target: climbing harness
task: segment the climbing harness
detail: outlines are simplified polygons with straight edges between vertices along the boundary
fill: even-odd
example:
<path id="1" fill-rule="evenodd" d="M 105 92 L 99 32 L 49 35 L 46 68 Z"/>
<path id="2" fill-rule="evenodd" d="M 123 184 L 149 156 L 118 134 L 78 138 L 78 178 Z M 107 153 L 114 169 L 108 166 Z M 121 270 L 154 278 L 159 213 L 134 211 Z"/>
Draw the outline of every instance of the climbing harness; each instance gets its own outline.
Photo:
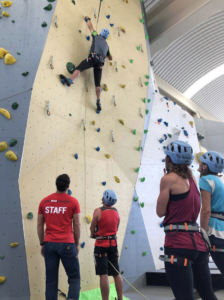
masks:
<path id="1" fill-rule="evenodd" d="M 220 220 L 224 221 L 224 213 L 220 213 L 212 212 L 211 215 L 211 217 L 216 218 Z"/>
<path id="2" fill-rule="evenodd" d="M 161 261 L 167 262 L 172 264 L 182 266 L 186 266 L 184 267 L 191 265 L 191 260 L 189 260 L 186 258 L 180 257 L 182 256 L 174 255 L 160 255 L 159 258 Z"/>
<path id="3" fill-rule="evenodd" d="M 196 223 L 192 223 L 185 222 L 185 223 L 172 224 L 166 225 L 164 228 L 164 232 L 166 233 L 175 231 L 174 232 L 173 236 L 174 235 L 178 232 L 199 232 L 199 227 Z"/>
<path id="4" fill-rule="evenodd" d="M 99 54 L 95 52 L 91 52 L 90 55 L 91 53 L 92 58 L 97 58 L 95 59 L 99 60 L 100 63 L 104 63 L 104 61 L 103 57 Z"/>

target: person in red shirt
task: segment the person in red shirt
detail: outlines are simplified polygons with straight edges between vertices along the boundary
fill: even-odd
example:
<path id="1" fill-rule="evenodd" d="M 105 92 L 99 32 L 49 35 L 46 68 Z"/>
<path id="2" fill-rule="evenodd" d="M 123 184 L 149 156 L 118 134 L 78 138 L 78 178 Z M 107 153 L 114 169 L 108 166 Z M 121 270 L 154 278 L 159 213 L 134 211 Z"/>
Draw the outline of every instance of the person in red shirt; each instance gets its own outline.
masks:
<path id="1" fill-rule="evenodd" d="M 67 274 L 69 286 L 68 296 L 68 300 L 78 300 L 80 291 L 80 273 L 78 257 L 79 250 L 80 228 L 80 206 L 78 201 L 74 198 L 66 193 L 70 183 L 70 178 L 66 173 L 57 177 L 56 182 L 57 192 L 50 195 L 42 200 L 39 206 L 37 230 L 41 248 L 41 253 L 45 260 L 46 272 L 46 300 L 58 300 L 58 273 L 60 260 L 61 260 Z M 46 229 L 44 234 L 44 223 L 46 223 Z"/>
<path id="2" fill-rule="evenodd" d="M 201 202 L 196 180 L 193 175 L 189 167 L 194 159 L 193 150 L 189 144 L 182 141 L 174 141 L 169 144 L 164 152 L 166 156 L 165 160 L 166 168 L 160 184 L 160 193 L 157 203 L 157 215 L 160 217 L 165 217 L 163 224 L 166 235 L 165 240 L 165 255 L 160 257 L 165 263 L 166 274 L 176 300 L 194 300 L 194 285 L 203 300 L 217 300 L 212 288 L 210 272 L 208 265 L 208 247 L 202 235 L 196 222 L 200 211 Z"/>
<path id="3" fill-rule="evenodd" d="M 90 229 L 91 233 L 91 237 L 96 239 L 94 252 L 95 262 L 96 275 L 100 275 L 100 285 L 102 297 L 102 300 L 109 300 L 109 285 L 108 276 L 113 276 L 115 283 L 118 299 L 119 300 L 123 300 L 123 284 L 122 279 L 120 275 L 113 267 L 114 266 L 119 272 L 118 256 L 117 243 L 117 239 L 116 235 L 119 227 L 120 219 L 117 209 L 112 207 L 117 201 L 117 195 L 114 191 L 110 190 L 106 190 L 103 195 L 102 201 L 103 207 L 95 209 Z"/>

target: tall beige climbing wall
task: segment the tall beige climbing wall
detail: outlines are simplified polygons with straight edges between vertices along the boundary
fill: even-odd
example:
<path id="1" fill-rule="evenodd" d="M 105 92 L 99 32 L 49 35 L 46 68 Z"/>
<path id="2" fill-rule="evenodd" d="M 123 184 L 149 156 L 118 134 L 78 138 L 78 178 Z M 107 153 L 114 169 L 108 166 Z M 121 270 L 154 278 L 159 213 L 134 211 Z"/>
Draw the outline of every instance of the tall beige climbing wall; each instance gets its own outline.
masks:
<path id="1" fill-rule="evenodd" d="M 93 255 L 94 240 L 89 239 L 89 226 L 85 222 L 85 215 L 93 213 L 94 209 L 100 206 L 103 191 L 107 188 L 114 189 L 118 195 L 118 202 L 116 206 L 120 212 L 121 222 L 118 238 L 119 251 L 121 250 L 135 186 L 137 175 L 134 171 L 140 164 L 141 152 L 137 151 L 143 135 L 144 125 L 145 105 L 142 100 L 146 97 L 147 91 L 145 75 L 148 74 L 148 61 L 143 24 L 140 21 L 142 14 L 139 0 L 132 0 L 127 3 L 122 0 L 103 0 L 100 5 L 100 0 L 77 0 L 75 6 L 71 1 L 63 0 L 58 0 L 55 12 L 58 20 L 58 28 L 55 27 L 53 18 L 45 47 L 36 77 L 31 100 L 21 172 L 19 180 L 23 215 L 31 299 L 44 299 L 45 285 L 45 269 L 44 260 L 40 253 L 40 248 L 36 230 L 36 226 L 38 206 L 42 199 L 55 191 L 55 179 L 59 174 L 66 173 L 70 176 L 72 195 L 78 199 L 81 207 L 81 237 L 80 242 L 85 242 L 85 247 L 80 250 L 79 258 L 81 273 L 81 284 L 82 292 L 99 287 L 99 279 L 95 274 Z M 113 63 L 111 67 L 107 59 L 103 69 L 102 84 L 107 84 L 108 92 L 103 91 L 101 96 L 102 110 L 101 114 L 96 114 L 96 101 L 93 70 L 84 71 L 70 88 L 61 84 L 59 77 L 61 73 L 69 76 L 66 69 L 67 62 L 73 62 L 76 66 L 88 56 L 91 42 L 85 38 L 91 35 L 84 19 L 87 14 L 91 18 L 94 28 L 99 32 L 104 27 L 110 28 L 111 34 L 108 43 L 113 56 Z M 59 280 L 59 288 L 66 292 L 68 287 L 67 280 L 64 270 L 60 267 Z M 33 212 L 35 217 L 31 220 L 27 219 L 27 212 Z M 50 116 L 46 114 L 47 101 L 50 101 Z M 50 59 L 53 54 L 54 69 L 50 69 Z M 120 30 L 120 37 L 117 31 L 122 25 L 125 29 L 125 33 Z M 99 20 L 93 16 L 95 8 L 97 17 L 100 9 Z M 142 45 L 144 52 L 138 51 L 137 47 Z M 120 178 L 120 183 L 116 182 L 114 176 Z M 124 120 L 124 126 L 119 122 L 120 118 Z M 83 130 L 83 118 L 85 123 L 86 131 Z M 107 159 L 104 154 L 110 154 L 111 158 Z M 78 153 L 78 159 L 74 158 L 74 153 Z M 85 79 L 89 88 L 86 92 Z M 143 82 L 143 88 L 140 83 L 140 76 Z M 112 143 L 112 130 L 115 141 Z M 141 108 L 143 118 L 139 116 Z M 100 147 L 100 152 L 96 151 L 96 147 Z M 101 185 L 104 180 L 107 186 Z M 137 134 L 132 133 L 136 128 Z M 114 105 L 114 96 L 117 106 Z M 105 17 L 110 14 L 110 19 Z M 132 58 L 134 63 L 129 63 Z M 124 90 L 120 85 L 125 85 Z M 96 132 L 99 127 L 101 132 Z M 116 73 L 116 63 L 118 70 Z"/>

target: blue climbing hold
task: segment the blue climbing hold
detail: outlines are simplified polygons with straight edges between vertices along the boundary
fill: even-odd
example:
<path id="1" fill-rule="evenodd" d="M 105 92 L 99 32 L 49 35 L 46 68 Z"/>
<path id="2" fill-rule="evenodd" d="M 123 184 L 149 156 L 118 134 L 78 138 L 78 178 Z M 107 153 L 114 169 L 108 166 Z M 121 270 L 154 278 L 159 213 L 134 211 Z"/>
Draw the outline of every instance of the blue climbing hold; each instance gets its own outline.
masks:
<path id="1" fill-rule="evenodd" d="M 168 97 L 164 97 L 165 100 L 168 100 Z"/>
<path id="2" fill-rule="evenodd" d="M 156 121 L 159 123 L 161 123 L 163 119 L 161 118 Z"/>
<path id="3" fill-rule="evenodd" d="M 164 136 L 165 140 L 167 140 L 167 135 L 165 133 Z"/>
<path id="4" fill-rule="evenodd" d="M 109 19 L 110 19 L 110 15 L 107 15 L 106 18 Z"/>
<path id="5" fill-rule="evenodd" d="M 193 168 L 195 166 L 192 165 L 191 167 Z"/>
<path id="6" fill-rule="evenodd" d="M 90 40 L 90 36 L 88 36 L 86 38 L 88 42 Z"/>
<path id="7" fill-rule="evenodd" d="M 168 111 L 169 113 L 169 110 Z"/>
<path id="8" fill-rule="evenodd" d="M 162 159 L 162 162 L 165 162 L 165 159 Z"/>
<path id="9" fill-rule="evenodd" d="M 106 184 L 106 182 L 102 182 L 102 185 L 105 186 Z"/>
<path id="10" fill-rule="evenodd" d="M 164 227 L 163 224 L 163 220 L 160 224 L 160 227 L 163 228 Z"/>
<path id="11" fill-rule="evenodd" d="M 155 90 L 156 93 L 158 93 L 158 90 Z"/>
<path id="12" fill-rule="evenodd" d="M 164 122 L 164 124 L 167 128 L 168 127 L 168 123 L 166 122 Z"/>
<path id="13" fill-rule="evenodd" d="M 85 242 L 81 243 L 81 248 L 84 248 L 85 246 Z"/>
<path id="14" fill-rule="evenodd" d="M 69 188 L 68 191 L 68 195 L 72 195 L 72 192 Z"/>
<path id="15" fill-rule="evenodd" d="M 165 141 L 161 138 L 159 141 L 161 144 Z"/>
<path id="16" fill-rule="evenodd" d="M 167 147 L 165 146 L 163 146 L 163 149 L 167 149 Z"/>
<path id="17" fill-rule="evenodd" d="M 162 247 L 160 247 L 160 250 L 163 251 L 165 249 Z"/>
<path id="18" fill-rule="evenodd" d="M 97 132 L 100 132 L 101 129 L 99 128 L 98 127 Z"/>
<path id="19" fill-rule="evenodd" d="M 184 127 L 183 127 L 180 129 L 184 129 Z"/>
<path id="20" fill-rule="evenodd" d="M 110 24 L 111 27 L 115 26 L 113 25 L 115 24 Z"/>
<path id="21" fill-rule="evenodd" d="M 74 155 L 75 159 L 78 159 L 78 154 L 77 153 Z"/>
<path id="22" fill-rule="evenodd" d="M 185 130 L 183 131 L 185 136 L 188 137 L 188 132 Z"/>
<path id="23" fill-rule="evenodd" d="M 100 147 L 98 147 L 97 146 L 96 151 L 100 151 Z"/>
<path id="24" fill-rule="evenodd" d="M 174 105 L 176 105 L 176 102 L 173 102 Z"/>
<path id="25" fill-rule="evenodd" d="M 95 111 L 97 112 L 95 113 L 100 114 L 100 111 L 98 110 Z"/>

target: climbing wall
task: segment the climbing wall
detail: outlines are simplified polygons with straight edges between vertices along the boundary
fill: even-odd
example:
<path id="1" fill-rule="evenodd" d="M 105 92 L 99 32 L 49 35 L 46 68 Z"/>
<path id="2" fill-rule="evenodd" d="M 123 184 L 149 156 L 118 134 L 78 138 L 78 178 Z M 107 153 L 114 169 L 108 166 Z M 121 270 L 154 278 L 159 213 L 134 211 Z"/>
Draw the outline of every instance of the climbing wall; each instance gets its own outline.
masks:
<path id="1" fill-rule="evenodd" d="M 33 88 L 29 112 L 20 178 L 20 189 L 30 290 L 32 299 L 44 299 L 45 283 L 45 272 L 44 261 L 40 254 L 40 249 L 36 231 L 37 208 L 40 202 L 44 197 L 55 191 L 55 178 L 62 173 L 67 173 L 71 179 L 70 189 L 80 203 L 81 209 L 81 242 L 85 242 L 85 246 L 80 252 L 79 257 L 81 269 L 81 287 L 83 291 L 97 288 L 99 284 L 99 278 L 95 276 L 93 257 L 93 249 L 94 241 L 88 238 L 89 228 L 85 222 L 85 214 L 92 214 L 94 209 L 100 206 L 103 191 L 106 187 L 116 190 L 118 197 L 117 207 L 121 216 L 121 223 L 118 236 L 119 252 L 122 246 L 133 196 L 134 187 L 137 179 L 136 167 L 140 165 L 141 151 L 137 151 L 142 141 L 144 128 L 145 104 L 143 100 L 147 95 L 148 78 L 144 78 L 148 73 L 148 59 L 143 24 L 139 21 L 143 18 L 139 0 L 127 3 L 121 0 L 116 2 L 109 0 L 100 1 L 94 0 L 90 3 L 86 1 L 72 1 L 59 0 L 55 11 L 58 27 L 55 26 L 53 17 L 48 37 L 38 70 Z M 59 74 L 69 75 L 66 69 L 67 62 L 71 62 L 77 65 L 88 56 L 91 43 L 87 38 L 90 34 L 84 19 L 86 15 L 90 17 L 94 27 L 98 32 L 104 27 L 108 27 L 112 31 L 108 42 L 114 59 L 112 66 L 106 61 L 103 71 L 102 84 L 108 85 L 108 92 L 102 92 L 101 100 L 103 109 L 100 114 L 96 114 L 95 107 L 96 100 L 94 83 L 92 70 L 85 71 L 70 88 L 62 85 L 59 79 Z M 67 293 L 67 279 L 64 270 L 60 267 L 59 282 L 59 288 Z M 31 220 L 27 218 L 28 212 L 33 212 L 35 217 Z M 49 66 L 53 55 L 53 69 Z M 47 115 L 47 101 L 51 115 Z M 125 27 L 125 33 L 121 31 L 120 27 Z M 95 8 L 97 18 L 93 18 Z M 109 159 L 105 157 L 106 153 L 110 155 Z M 115 180 L 115 176 L 119 179 L 119 184 Z M 95 151 L 98 146 L 101 151 Z M 74 154 L 79 154 L 76 160 Z M 84 132 L 83 119 L 86 129 Z M 140 44 L 144 52 L 139 49 Z M 112 143 L 112 131 L 114 140 Z M 102 183 L 106 182 L 105 188 Z M 125 88 L 120 87 L 125 84 Z"/>

